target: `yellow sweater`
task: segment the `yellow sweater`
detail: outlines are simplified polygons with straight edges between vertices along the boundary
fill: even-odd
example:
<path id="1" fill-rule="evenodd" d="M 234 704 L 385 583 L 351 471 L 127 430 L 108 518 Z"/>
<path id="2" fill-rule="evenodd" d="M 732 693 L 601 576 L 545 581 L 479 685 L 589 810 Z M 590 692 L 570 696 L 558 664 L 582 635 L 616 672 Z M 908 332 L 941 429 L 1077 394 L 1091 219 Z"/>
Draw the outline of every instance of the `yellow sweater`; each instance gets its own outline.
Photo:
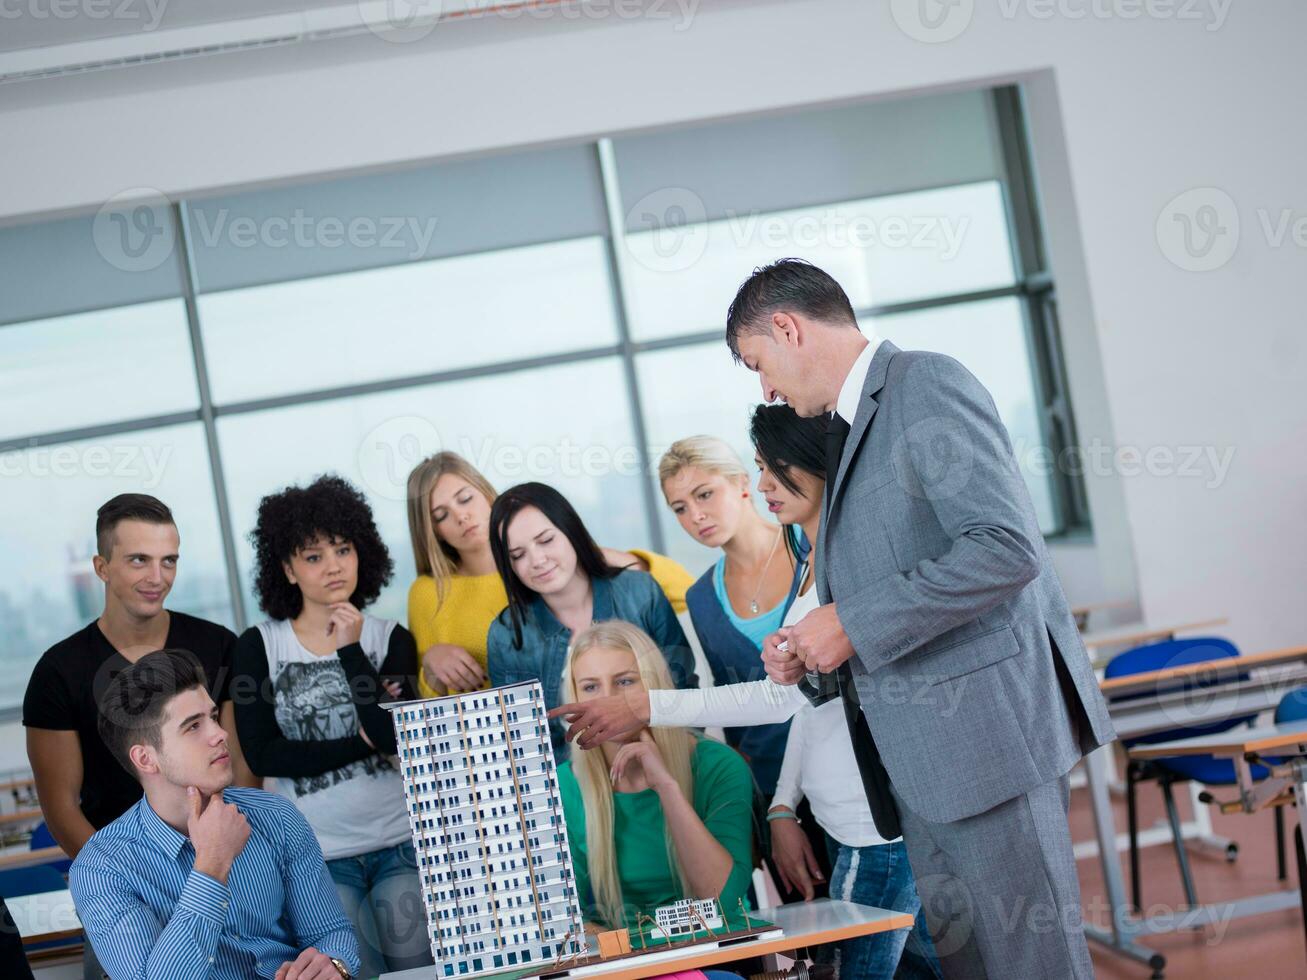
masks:
<path id="1" fill-rule="evenodd" d="M 410 589 L 408 599 L 408 626 L 415 640 L 420 657 L 435 644 L 450 644 L 463 647 L 478 661 L 484 672 L 487 668 L 487 634 L 493 619 L 507 606 L 507 595 L 498 574 L 476 576 L 454 575 L 448 584 L 444 603 L 439 603 L 434 577 L 424 575 L 417 578 Z M 630 549 L 630 553 L 647 563 L 651 576 L 655 579 L 678 614 L 686 610 L 685 595 L 694 580 L 685 568 L 671 558 L 647 551 Z M 424 671 L 419 670 L 418 689 L 424 699 L 446 693 L 430 685 Z"/>

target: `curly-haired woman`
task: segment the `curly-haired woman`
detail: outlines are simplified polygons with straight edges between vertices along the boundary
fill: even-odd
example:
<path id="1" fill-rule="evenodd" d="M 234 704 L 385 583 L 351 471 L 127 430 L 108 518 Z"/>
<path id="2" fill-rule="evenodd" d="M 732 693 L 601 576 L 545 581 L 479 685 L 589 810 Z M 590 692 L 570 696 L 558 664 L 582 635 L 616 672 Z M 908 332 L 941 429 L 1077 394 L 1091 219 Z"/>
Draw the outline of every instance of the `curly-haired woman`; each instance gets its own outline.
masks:
<path id="1" fill-rule="evenodd" d="M 414 639 L 402 625 L 362 613 L 391 578 L 394 566 L 363 495 L 341 478 L 325 475 L 306 487 L 290 487 L 262 499 L 252 539 L 256 553 L 255 586 L 261 608 L 270 618 L 242 634 L 235 655 L 234 702 L 238 732 L 252 771 L 278 780 L 274 788 L 293 800 L 317 834 L 332 878 L 358 938 L 365 977 L 432 963 L 400 773 L 390 759 L 397 749 L 392 721 L 379 703 L 391 695 L 410 698 L 417 665 Z"/>

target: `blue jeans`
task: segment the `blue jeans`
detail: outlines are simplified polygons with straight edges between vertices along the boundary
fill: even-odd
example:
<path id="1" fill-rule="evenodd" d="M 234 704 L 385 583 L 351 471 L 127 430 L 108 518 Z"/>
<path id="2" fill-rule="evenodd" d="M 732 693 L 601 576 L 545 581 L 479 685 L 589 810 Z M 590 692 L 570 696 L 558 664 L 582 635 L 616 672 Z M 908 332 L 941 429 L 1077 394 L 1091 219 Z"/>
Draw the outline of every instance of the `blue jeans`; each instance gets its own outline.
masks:
<path id="1" fill-rule="evenodd" d="M 834 964 L 837 977 L 847 980 L 873 980 L 877 978 L 941 978 L 942 974 L 925 922 L 905 846 L 902 841 L 858 848 L 832 841 L 829 848 L 833 866 L 830 883 L 830 898 L 907 913 L 916 917 L 913 928 L 846 940 L 821 950 L 819 960 Z"/>
<path id="2" fill-rule="evenodd" d="M 360 978 L 372 978 L 384 972 L 404 970 L 433 964 L 432 954 L 413 844 L 406 843 L 354 856 L 329 860 L 326 864 L 343 906 L 357 937 L 361 959 Z"/>

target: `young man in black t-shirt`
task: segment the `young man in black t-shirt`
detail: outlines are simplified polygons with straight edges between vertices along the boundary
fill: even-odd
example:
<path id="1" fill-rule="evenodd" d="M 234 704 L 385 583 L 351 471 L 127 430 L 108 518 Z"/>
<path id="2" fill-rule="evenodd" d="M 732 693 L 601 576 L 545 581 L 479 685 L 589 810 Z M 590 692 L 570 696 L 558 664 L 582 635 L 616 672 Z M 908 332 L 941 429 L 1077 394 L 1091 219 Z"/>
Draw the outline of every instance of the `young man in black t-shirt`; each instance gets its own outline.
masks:
<path id="1" fill-rule="evenodd" d="M 99 736 L 97 701 L 116 673 L 146 654 L 163 648 L 184 649 L 195 655 L 203 666 L 214 702 L 220 704 L 223 725 L 228 731 L 236 785 L 258 786 L 260 781 L 249 772 L 237 745 L 229 688 L 235 635 L 225 627 L 163 608 L 176 574 L 180 538 L 170 510 L 154 496 L 123 493 L 104 504 L 97 513 L 95 572 L 105 584 L 105 609 L 96 621 L 47 650 L 34 669 L 25 694 L 23 713 L 28 753 L 42 810 L 52 836 L 70 857 L 75 857 L 93 833 L 116 818 L 141 798 L 141 785 L 120 765 Z"/>

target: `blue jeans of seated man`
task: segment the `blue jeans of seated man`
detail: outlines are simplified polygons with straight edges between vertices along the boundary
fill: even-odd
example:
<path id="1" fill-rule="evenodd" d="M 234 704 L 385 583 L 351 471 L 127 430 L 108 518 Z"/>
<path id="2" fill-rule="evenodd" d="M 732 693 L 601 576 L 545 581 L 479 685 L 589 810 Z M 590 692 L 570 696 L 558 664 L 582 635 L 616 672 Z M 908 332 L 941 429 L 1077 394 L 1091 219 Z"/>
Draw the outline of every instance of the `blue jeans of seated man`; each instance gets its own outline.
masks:
<path id="1" fill-rule="evenodd" d="M 361 958 L 360 978 L 373 978 L 382 973 L 429 965 L 433 962 L 414 849 L 409 841 L 398 845 L 354 856 L 327 860 L 326 865 L 335 885 L 346 915 L 353 926 L 358 942 Z"/>
<path id="2" fill-rule="evenodd" d="M 817 961 L 834 964 L 837 977 L 843 980 L 939 979 L 942 974 L 925 922 L 905 846 L 902 841 L 858 848 L 838 843 L 826 836 L 833 866 L 830 883 L 830 898 L 907 913 L 916 917 L 913 928 L 846 940 L 818 950 Z"/>

